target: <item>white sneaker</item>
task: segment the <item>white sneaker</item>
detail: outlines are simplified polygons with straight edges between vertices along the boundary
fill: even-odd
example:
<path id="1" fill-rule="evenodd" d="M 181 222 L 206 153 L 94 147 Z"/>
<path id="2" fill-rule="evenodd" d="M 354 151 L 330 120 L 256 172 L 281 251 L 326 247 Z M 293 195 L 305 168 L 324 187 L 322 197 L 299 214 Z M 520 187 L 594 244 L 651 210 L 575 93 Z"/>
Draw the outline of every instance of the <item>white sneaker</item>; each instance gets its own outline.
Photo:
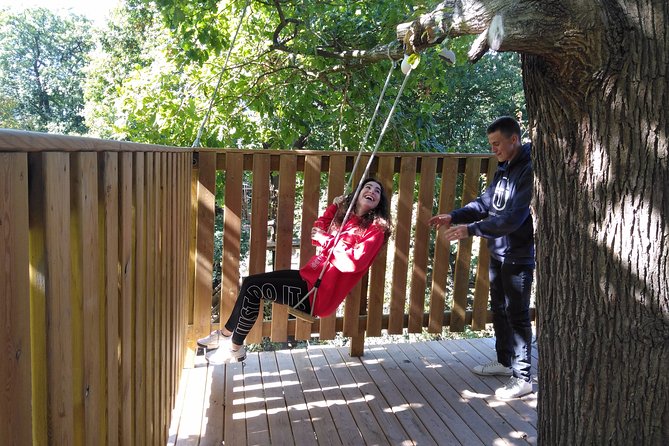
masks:
<path id="1" fill-rule="evenodd" d="M 532 392 L 533 390 L 531 381 L 530 383 L 520 378 L 514 377 L 512 376 L 506 384 L 505 386 L 498 388 L 495 392 L 496 397 L 503 399 L 508 399 L 519 398 Z"/>
<path id="2" fill-rule="evenodd" d="M 479 375 L 486 376 L 512 376 L 513 372 L 511 367 L 507 367 L 496 361 L 493 361 L 489 363 L 484 365 L 479 365 L 472 368 L 473 372 Z"/>
<path id="3" fill-rule="evenodd" d="M 207 361 L 211 365 L 217 365 L 229 363 L 234 362 L 240 362 L 245 360 L 246 356 L 246 350 L 244 344 L 237 350 L 233 350 L 230 348 L 222 347 L 212 351 L 207 352 L 205 356 Z"/>
<path id="4" fill-rule="evenodd" d="M 203 347 L 209 349 L 215 349 L 219 347 L 220 343 L 230 340 L 231 336 L 226 336 L 222 334 L 221 330 L 213 330 L 208 336 L 198 339 L 197 342 L 198 346 Z"/>

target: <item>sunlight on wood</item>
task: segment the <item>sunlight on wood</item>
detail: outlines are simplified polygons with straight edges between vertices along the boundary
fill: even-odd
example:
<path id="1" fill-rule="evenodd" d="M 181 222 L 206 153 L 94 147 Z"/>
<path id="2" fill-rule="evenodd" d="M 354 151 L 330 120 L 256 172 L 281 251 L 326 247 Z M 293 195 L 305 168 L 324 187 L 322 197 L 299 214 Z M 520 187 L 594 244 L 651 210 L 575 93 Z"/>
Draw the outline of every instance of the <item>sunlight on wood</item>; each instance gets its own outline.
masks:
<path id="1" fill-rule="evenodd" d="M 238 388 L 236 386 L 235 391 L 246 391 L 266 389 L 279 388 L 283 388 L 291 386 L 299 386 L 302 384 L 298 381 L 289 380 L 291 381 L 286 381 L 272 382 L 268 383 L 266 382 L 261 384 L 250 386 L 242 386 Z"/>
<path id="2" fill-rule="evenodd" d="M 467 402 L 471 399 L 484 399 L 488 398 L 493 395 L 489 394 L 481 393 L 477 393 L 467 390 L 465 390 L 461 392 L 462 399 L 461 401 Z"/>
<path id="3" fill-rule="evenodd" d="M 420 409 L 424 407 L 424 405 L 420 403 L 407 403 L 395 406 L 394 406 L 384 410 L 387 412 L 396 413 L 405 411 L 409 410 Z"/>
<path id="4" fill-rule="evenodd" d="M 370 383 L 350 383 L 352 384 L 348 384 L 333 386 L 329 386 L 320 388 L 312 389 L 304 389 L 304 393 L 311 392 L 318 392 L 330 390 L 358 388 L 360 388 Z"/>
<path id="5" fill-rule="evenodd" d="M 170 436 L 177 439 L 175 446 L 187 445 L 199 436 L 201 442 L 229 440 L 233 444 L 311 444 L 324 438 L 343 444 L 443 444 L 445 432 L 452 426 L 459 426 L 451 439 L 460 444 L 536 444 L 536 393 L 511 401 L 500 401 L 494 395 L 494 389 L 502 384 L 502 380 L 492 377 L 479 377 L 471 373 L 471 367 L 482 359 L 494 357 L 494 343 L 487 339 L 383 345 L 366 348 L 364 358 L 351 360 L 345 348 L 310 348 L 279 352 L 249 353 L 246 363 L 192 370 L 187 383 L 181 382 L 188 396 L 184 402 L 180 416 L 175 413 Z M 446 410 L 448 415 L 431 418 L 424 415 L 437 410 Z"/>
<path id="6" fill-rule="evenodd" d="M 523 439 L 529 438 L 528 437 L 527 433 L 520 431 L 513 431 L 509 433 L 510 438 Z"/>

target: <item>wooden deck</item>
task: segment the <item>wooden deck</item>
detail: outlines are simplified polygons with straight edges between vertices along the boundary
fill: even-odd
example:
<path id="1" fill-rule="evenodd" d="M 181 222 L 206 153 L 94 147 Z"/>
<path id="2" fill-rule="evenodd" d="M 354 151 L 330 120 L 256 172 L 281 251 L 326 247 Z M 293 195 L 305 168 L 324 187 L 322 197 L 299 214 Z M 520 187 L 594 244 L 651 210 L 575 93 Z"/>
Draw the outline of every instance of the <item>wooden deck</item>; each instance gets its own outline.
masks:
<path id="1" fill-rule="evenodd" d="M 171 425 L 168 445 L 325 445 L 477 445 L 536 444 L 537 394 L 533 393 L 521 399 L 504 402 L 494 398 L 494 389 L 502 385 L 505 379 L 494 377 L 478 377 L 469 370 L 472 366 L 495 358 L 493 338 L 437 341 L 366 346 L 363 358 L 350 358 L 347 348 L 321 347 L 249 354 L 244 363 L 212 367 L 202 366 L 184 370 Z M 537 351 L 533 348 L 534 389 L 537 390 L 536 373 Z"/>

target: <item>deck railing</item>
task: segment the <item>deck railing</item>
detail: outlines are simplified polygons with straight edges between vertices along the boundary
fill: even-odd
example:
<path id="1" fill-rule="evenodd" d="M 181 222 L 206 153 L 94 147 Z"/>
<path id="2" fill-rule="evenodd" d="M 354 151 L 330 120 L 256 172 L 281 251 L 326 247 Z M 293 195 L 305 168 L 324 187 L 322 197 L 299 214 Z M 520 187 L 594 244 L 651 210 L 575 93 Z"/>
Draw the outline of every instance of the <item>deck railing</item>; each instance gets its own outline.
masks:
<path id="1" fill-rule="evenodd" d="M 214 262 L 214 224 L 217 175 L 224 175 L 224 206 L 221 315 L 226 317 L 238 292 L 243 235 L 249 231 L 247 272 L 294 266 L 294 240 L 299 240 L 299 264 L 314 252 L 309 240 L 311 224 L 325 204 L 342 193 L 356 154 L 335 152 L 216 150 L 194 150 L 16 131 L 0 130 L 0 340 L 4 357 L 0 364 L 0 437 L 8 444 L 164 444 L 181 369 L 192 360 L 195 338 L 210 329 Z M 467 323 L 478 329 L 491 319 L 487 310 L 487 250 L 472 250 L 472 240 L 462 241 L 452 259 L 451 246 L 426 226 L 435 208 L 445 211 L 476 196 L 495 165 L 488 156 L 409 153 L 379 153 L 371 171 L 393 195 L 395 233 L 365 278 L 346 300 L 342 312 L 311 325 L 289 318 L 284 307 L 274 306 L 270 317 L 258 322 L 248 341 L 256 342 L 265 334 L 276 341 L 317 335 L 330 340 L 339 332 L 351 337 L 351 354 L 362 355 L 364 338 L 387 332 L 441 332 L 444 326 L 461 332 Z M 270 222 L 275 237 L 268 241 Z M 268 266 L 268 253 L 273 253 L 273 265 Z"/>
<path id="2" fill-rule="evenodd" d="M 164 445 L 186 350 L 185 336 L 188 319 L 188 297 L 193 286 L 189 274 L 189 239 L 192 154 L 190 150 L 69 137 L 0 130 L 0 302 L 2 359 L 0 363 L 0 439 L 7 445 L 96 445 L 109 444 Z"/>
<path id="3" fill-rule="evenodd" d="M 394 235 L 373 265 L 367 277 L 356 287 L 345 301 L 342 314 L 320 319 L 314 324 L 289 318 L 285 306 L 273 304 L 270 316 L 258 321 L 248 338 L 248 342 L 259 342 L 264 335 L 275 341 L 286 341 L 290 335 L 300 340 L 316 334 L 321 340 L 333 339 L 338 331 L 351 338 L 351 355 L 362 355 L 365 336 L 380 336 L 382 328 L 393 334 L 421 332 L 425 328 L 432 333 L 441 333 L 445 325 L 455 332 L 463 331 L 467 323 L 477 330 L 491 320 L 488 311 L 488 253 L 483 242 L 481 249 L 472 250 L 473 239 L 462 240 L 452 260 L 450 244 L 428 227 L 428 220 L 435 210 L 445 212 L 476 197 L 497 165 L 490 155 L 435 154 L 425 153 L 378 153 L 371 166 L 371 175 L 380 180 L 393 197 Z M 268 248 L 274 249 L 274 269 L 297 267 L 291 260 L 295 238 L 299 240 L 299 265 L 316 252 L 310 241 L 311 224 L 326 205 L 343 192 L 358 153 L 313 151 L 255 151 L 227 149 L 216 151 L 199 151 L 195 173 L 199 199 L 198 224 L 198 254 L 193 326 L 193 337 L 209 332 L 213 265 L 214 197 L 217 193 L 224 197 L 224 210 L 220 312 L 224 318 L 230 313 L 238 292 L 240 279 L 241 233 L 249 231 L 248 274 L 266 271 Z M 370 157 L 364 155 L 351 187 L 354 188 Z M 275 229 L 275 241 L 268 247 L 268 226 L 271 221 Z M 224 191 L 215 191 L 217 173 L 224 175 Z"/>

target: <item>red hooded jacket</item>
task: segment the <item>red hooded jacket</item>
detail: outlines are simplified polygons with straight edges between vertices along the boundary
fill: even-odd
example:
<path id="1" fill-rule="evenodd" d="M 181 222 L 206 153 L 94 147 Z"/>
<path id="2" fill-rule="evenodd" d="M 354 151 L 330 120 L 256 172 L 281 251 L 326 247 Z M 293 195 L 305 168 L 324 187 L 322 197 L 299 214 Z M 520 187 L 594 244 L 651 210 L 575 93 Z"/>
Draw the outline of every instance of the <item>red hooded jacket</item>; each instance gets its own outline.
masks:
<path id="1" fill-rule="evenodd" d="M 308 283 L 311 289 L 320 275 L 329 252 L 333 250 L 318 290 L 315 307 L 313 303 L 313 294 L 309 295 L 314 316 L 324 317 L 334 313 L 340 304 L 356 284 L 362 279 L 385 242 L 384 229 L 374 224 L 365 229 L 359 228 L 359 219 L 355 214 L 351 215 L 342 229 L 337 245 L 333 247 L 336 234 L 336 227 L 329 231 L 330 224 L 335 215 L 337 209 L 337 205 L 331 204 L 321 216 L 315 221 L 314 226 L 330 233 L 311 240 L 313 244 L 320 247 L 320 252 L 311 258 L 300 270 L 301 277 Z"/>

